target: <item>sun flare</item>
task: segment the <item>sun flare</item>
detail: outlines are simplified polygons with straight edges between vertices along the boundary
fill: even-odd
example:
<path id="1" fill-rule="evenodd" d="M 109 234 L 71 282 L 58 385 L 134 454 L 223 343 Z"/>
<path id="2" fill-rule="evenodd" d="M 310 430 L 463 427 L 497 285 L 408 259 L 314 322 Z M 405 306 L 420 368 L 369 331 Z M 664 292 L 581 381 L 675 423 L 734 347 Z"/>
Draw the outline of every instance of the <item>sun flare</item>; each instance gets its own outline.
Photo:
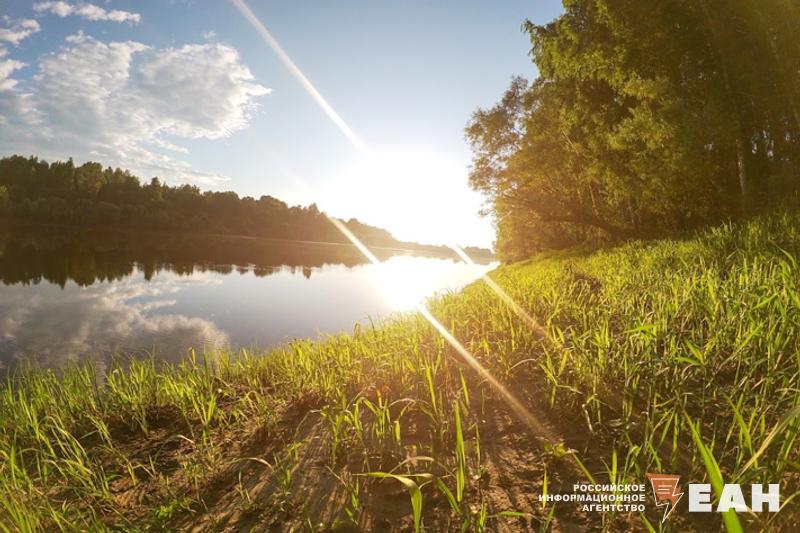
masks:
<path id="1" fill-rule="evenodd" d="M 466 167 L 452 160 L 424 150 L 387 150 L 362 154 L 330 181 L 322 197 L 331 199 L 326 207 L 335 215 L 339 212 L 354 214 L 359 218 L 389 229 L 398 239 L 418 242 L 441 243 L 453 242 L 489 245 L 492 239 L 490 226 L 476 217 L 481 205 L 480 196 L 462 187 L 467 173 Z"/>
<path id="2" fill-rule="evenodd" d="M 376 289 L 389 303 L 396 310 L 410 310 L 438 292 L 457 289 L 475 279 L 477 266 L 481 275 L 495 266 L 494 264 L 480 265 L 469 265 L 463 262 L 453 263 L 436 259 L 426 259 L 408 256 L 396 256 L 375 265 L 374 281 Z"/>

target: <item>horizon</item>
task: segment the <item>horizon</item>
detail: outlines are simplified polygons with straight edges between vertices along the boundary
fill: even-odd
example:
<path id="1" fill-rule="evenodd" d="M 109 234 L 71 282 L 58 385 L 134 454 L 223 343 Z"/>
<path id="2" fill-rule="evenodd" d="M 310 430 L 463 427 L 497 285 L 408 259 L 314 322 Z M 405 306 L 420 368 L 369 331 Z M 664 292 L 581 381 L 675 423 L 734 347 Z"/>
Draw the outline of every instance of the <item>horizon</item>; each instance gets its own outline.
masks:
<path id="1" fill-rule="evenodd" d="M 314 99 L 276 51 L 265 43 L 234 2 L 193 4 L 119 1 L 114 3 L 12 2 L 0 22 L 0 120 L 7 135 L 0 134 L 2 155 L 20 153 L 48 160 L 96 161 L 129 170 L 144 181 L 156 176 L 171 185 L 189 183 L 205 190 L 232 190 L 240 196 L 273 196 L 291 205 L 315 204 L 334 217 L 357 220 L 387 230 L 399 240 L 433 244 L 493 247 L 492 221 L 477 214 L 484 200 L 466 183 L 470 154 L 463 129 L 476 107 L 491 105 L 515 74 L 533 78 L 537 72 L 526 52 L 530 45 L 519 27 L 526 18 L 544 23 L 561 13 L 561 2 L 507 3 L 499 9 L 468 1 L 457 13 L 421 2 L 400 5 L 359 2 L 334 7 L 323 3 L 280 6 L 252 2 L 246 5 L 330 109 Z"/>

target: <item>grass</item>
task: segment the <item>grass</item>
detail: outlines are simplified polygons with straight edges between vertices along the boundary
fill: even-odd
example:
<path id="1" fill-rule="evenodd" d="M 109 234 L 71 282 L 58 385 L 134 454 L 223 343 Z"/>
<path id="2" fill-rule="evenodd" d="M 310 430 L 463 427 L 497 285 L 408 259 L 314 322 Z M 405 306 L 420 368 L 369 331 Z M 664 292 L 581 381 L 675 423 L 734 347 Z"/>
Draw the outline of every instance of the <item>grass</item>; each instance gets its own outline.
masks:
<path id="1" fill-rule="evenodd" d="M 800 519 L 796 496 L 800 488 L 800 214 L 783 212 L 738 224 L 711 228 L 686 239 L 634 243 L 589 254 L 553 254 L 497 269 L 491 277 L 545 329 L 544 338 L 482 282 L 429 302 L 431 313 L 541 421 L 548 434 L 532 432 L 419 314 L 407 314 L 317 343 L 303 341 L 265 352 L 190 354 L 178 365 L 160 364 L 151 359 L 116 362 L 107 369 L 84 364 L 59 370 L 29 369 L 17 372 L 0 390 L 0 531 L 169 530 L 198 524 L 204 529 L 290 527 L 300 530 L 395 527 L 416 530 L 482 531 L 505 527 L 543 530 L 578 523 L 583 529 L 778 530 Z M 735 483 L 780 483 L 784 509 L 778 514 L 690 515 L 679 508 L 664 527 L 653 505 L 643 514 L 582 514 L 569 504 L 541 505 L 538 494 L 566 492 L 574 481 L 643 483 L 647 472 L 679 473 L 685 482 Z"/>

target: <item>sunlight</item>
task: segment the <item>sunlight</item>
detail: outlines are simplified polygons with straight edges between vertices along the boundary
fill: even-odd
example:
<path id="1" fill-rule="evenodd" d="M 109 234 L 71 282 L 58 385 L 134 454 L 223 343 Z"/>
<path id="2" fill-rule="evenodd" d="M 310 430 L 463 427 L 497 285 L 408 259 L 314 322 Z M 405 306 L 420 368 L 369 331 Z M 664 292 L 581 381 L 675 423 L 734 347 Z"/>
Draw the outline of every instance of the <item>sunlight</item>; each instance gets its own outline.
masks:
<path id="1" fill-rule="evenodd" d="M 457 290 L 476 278 L 476 267 L 483 275 L 496 264 L 479 265 L 462 262 L 454 263 L 438 259 L 407 256 L 395 256 L 374 266 L 374 281 L 376 289 L 394 309 L 411 310 L 435 294 L 450 290 Z"/>
<path id="2" fill-rule="evenodd" d="M 263 25 L 242 0 L 233 0 L 235 5 L 257 30 L 350 140 L 359 150 L 360 154 L 354 166 L 333 182 L 335 186 L 330 191 L 322 190 L 322 197 L 338 199 L 339 208 L 347 207 L 353 213 L 380 226 L 390 228 L 397 238 L 423 242 L 453 243 L 468 236 L 475 242 L 476 238 L 490 242 L 492 233 L 474 219 L 481 204 L 480 196 L 470 191 L 454 193 L 465 189 L 458 187 L 467 172 L 465 168 L 427 152 L 409 151 L 373 151 L 368 149 L 327 103 L 294 64 Z M 384 280 L 383 286 L 394 286 L 387 293 L 407 300 L 439 333 L 460 356 L 469 365 L 504 398 L 506 402 L 523 422 L 538 435 L 552 441 L 550 430 L 499 381 L 434 317 L 423 303 L 415 301 L 419 281 L 412 282 L 406 270 L 399 278 Z M 332 213 L 328 218 L 364 255 L 372 264 L 381 264 L 374 254 Z"/>
<path id="3" fill-rule="evenodd" d="M 418 265 L 408 261 L 403 261 L 404 258 L 393 258 L 377 265 L 375 281 L 379 291 L 394 307 L 401 309 L 410 309 L 422 302 L 426 295 L 434 291 L 436 287 L 431 285 L 433 276 Z"/>
<path id="4" fill-rule="evenodd" d="M 475 216 L 481 205 L 480 196 L 462 186 L 468 171 L 462 164 L 433 153 L 416 149 L 377 150 L 359 154 L 352 164 L 335 175 L 321 191 L 321 197 L 329 199 L 323 207 L 333 214 L 347 214 L 388 229 L 399 239 L 419 242 L 442 243 L 451 241 L 490 244 L 492 239 L 491 226 Z"/>
<path id="5" fill-rule="evenodd" d="M 526 408 L 514 394 L 509 390 L 485 367 L 453 335 L 430 311 L 424 303 L 415 303 L 414 308 L 445 340 L 458 354 L 464 362 L 474 369 L 477 374 L 501 395 L 506 403 L 529 429 L 537 436 L 551 443 L 556 443 L 555 438 L 551 430 L 545 425 L 538 418 L 530 409 Z M 377 265 L 381 263 L 375 256 L 342 222 L 335 218 L 329 217 L 330 222 L 339 229 L 364 255 L 370 262 Z"/>

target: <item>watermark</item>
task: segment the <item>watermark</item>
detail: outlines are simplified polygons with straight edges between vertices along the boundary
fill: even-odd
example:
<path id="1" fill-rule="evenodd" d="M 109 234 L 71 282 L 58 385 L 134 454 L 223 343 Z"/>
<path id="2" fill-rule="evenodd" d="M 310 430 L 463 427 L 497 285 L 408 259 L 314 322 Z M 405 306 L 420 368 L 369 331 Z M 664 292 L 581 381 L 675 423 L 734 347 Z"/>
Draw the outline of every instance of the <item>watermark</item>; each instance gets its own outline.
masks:
<path id="1" fill-rule="evenodd" d="M 644 484 L 593 484 L 575 483 L 571 493 L 553 494 L 539 494 L 539 502 L 546 503 L 573 502 L 579 504 L 582 510 L 588 512 L 643 512 L 645 508 L 646 497 Z"/>
<path id="2" fill-rule="evenodd" d="M 751 512 L 778 512 L 780 508 L 780 485 L 775 483 L 745 485 L 746 493 L 741 484 L 724 484 L 715 506 L 712 502 L 714 493 L 710 484 L 696 483 L 689 483 L 686 492 L 680 484 L 680 475 L 673 474 L 647 473 L 655 508 L 665 508 L 660 522 L 664 524 L 688 492 L 688 512 L 692 513 L 727 512 L 731 510 L 738 513 Z M 647 497 L 646 484 L 615 484 L 575 483 L 570 493 L 540 494 L 538 500 L 542 503 L 576 503 L 584 512 L 644 512 L 647 507 Z"/>
<path id="3" fill-rule="evenodd" d="M 664 513 L 661 521 L 663 524 L 675 508 L 684 493 L 679 491 L 678 486 L 680 476 L 676 475 L 647 473 L 646 477 L 650 480 L 656 507 L 665 507 Z"/>

